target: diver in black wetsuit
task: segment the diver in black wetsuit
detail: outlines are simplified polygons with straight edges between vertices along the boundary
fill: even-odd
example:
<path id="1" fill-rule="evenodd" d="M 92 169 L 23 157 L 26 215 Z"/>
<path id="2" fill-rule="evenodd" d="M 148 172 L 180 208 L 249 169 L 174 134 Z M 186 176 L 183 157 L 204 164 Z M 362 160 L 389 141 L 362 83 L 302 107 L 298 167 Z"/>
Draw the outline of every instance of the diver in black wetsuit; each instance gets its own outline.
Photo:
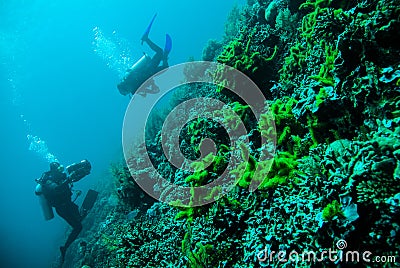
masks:
<path id="1" fill-rule="evenodd" d="M 50 165 L 50 170 L 42 174 L 41 178 L 36 181 L 41 185 L 41 192 L 34 192 L 38 195 L 43 194 L 51 207 L 54 207 L 58 215 L 62 217 L 73 229 L 67 239 L 66 243 L 60 247 L 61 255 L 61 263 L 63 263 L 67 249 L 75 240 L 81 231 L 82 227 L 81 221 L 84 215 L 81 215 L 78 207 L 71 199 L 72 193 L 70 184 L 74 181 L 72 177 L 67 175 L 64 171 L 63 166 L 56 162 L 52 162 Z"/>
<path id="2" fill-rule="evenodd" d="M 172 46 L 172 41 L 170 36 L 166 33 L 166 41 L 164 50 L 150 40 L 148 36 L 153 22 L 156 16 L 155 14 L 152 20 L 146 30 L 141 39 L 142 43 L 145 42 L 155 53 L 154 57 L 150 57 L 146 54 L 136 63 L 128 70 L 126 75 L 123 79 L 117 86 L 119 92 L 123 95 L 134 94 L 144 81 L 145 81 L 149 78 L 158 72 L 168 67 L 168 55 L 171 50 Z M 147 93 L 156 93 L 160 90 L 153 82 L 149 87 L 142 91 L 137 93 L 145 97 Z M 161 61 L 163 63 L 160 65 Z"/>

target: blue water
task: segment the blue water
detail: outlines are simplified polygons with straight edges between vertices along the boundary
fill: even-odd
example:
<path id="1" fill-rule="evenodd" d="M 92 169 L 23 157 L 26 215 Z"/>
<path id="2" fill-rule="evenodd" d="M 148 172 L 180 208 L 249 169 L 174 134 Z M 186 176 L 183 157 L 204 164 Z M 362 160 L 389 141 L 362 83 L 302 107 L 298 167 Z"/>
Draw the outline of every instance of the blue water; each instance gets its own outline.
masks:
<path id="1" fill-rule="evenodd" d="M 130 64 L 149 48 L 140 45 L 140 37 L 154 14 L 158 13 L 149 37 L 160 46 L 164 46 L 165 34 L 169 33 L 173 39 L 173 47 L 170 57 L 170 65 L 185 62 L 191 57 L 201 59 L 202 50 L 208 39 L 221 39 L 227 14 L 234 2 L 204 0 L 200 2 L 178 1 L 149 1 L 105 0 L 89 1 L 1 0 L 0 5 L 0 110 L 2 128 L 0 134 L 2 148 L 0 166 L 2 171 L 0 209 L 0 266 L 4 268 L 13 267 L 49 267 L 58 255 L 59 246 L 63 243 L 67 224 L 57 216 L 52 221 L 44 222 L 34 191 L 35 185 L 34 179 L 47 170 L 49 161 L 57 159 L 65 165 L 87 158 L 93 164 L 92 174 L 74 186 L 84 190 L 96 184 L 98 180 L 105 179 L 110 163 L 121 158 L 121 130 L 124 113 L 130 98 L 120 95 L 116 87 L 123 66 Z"/>

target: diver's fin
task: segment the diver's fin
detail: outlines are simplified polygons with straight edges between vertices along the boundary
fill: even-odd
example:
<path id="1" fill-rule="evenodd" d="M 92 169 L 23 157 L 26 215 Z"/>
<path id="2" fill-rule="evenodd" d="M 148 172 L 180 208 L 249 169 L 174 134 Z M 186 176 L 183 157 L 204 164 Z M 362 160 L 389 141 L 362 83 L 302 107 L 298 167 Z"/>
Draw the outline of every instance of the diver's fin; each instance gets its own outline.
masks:
<path id="1" fill-rule="evenodd" d="M 142 43 L 143 45 L 143 41 L 148 38 L 149 33 L 151 29 L 153 23 L 157 15 L 157 14 L 156 12 L 148 26 L 147 27 L 143 35 L 142 36 L 141 41 L 142 39 Z"/>
<path id="2" fill-rule="evenodd" d="M 166 40 L 165 44 L 164 53 L 168 54 L 171 51 L 172 47 L 172 39 L 170 35 L 168 34 L 166 34 Z"/>
<path id="3" fill-rule="evenodd" d="M 99 193 L 98 192 L 91 189 L 89 189 L 87 193 L 80 209 L 81 215 L 83 219 L 87 214 L 93 207 L 95 202 L 97 199 Z"/>

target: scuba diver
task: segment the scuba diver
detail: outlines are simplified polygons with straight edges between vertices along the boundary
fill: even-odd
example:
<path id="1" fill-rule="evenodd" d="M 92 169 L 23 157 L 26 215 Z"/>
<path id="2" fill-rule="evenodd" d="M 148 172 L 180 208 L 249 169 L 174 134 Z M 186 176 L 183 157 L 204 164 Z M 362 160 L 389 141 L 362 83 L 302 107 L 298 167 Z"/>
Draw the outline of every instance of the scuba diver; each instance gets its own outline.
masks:
<path id="1" fill-rule="evenodd" d="M 143 45 L 144 41 L 156 54 L 152 57 L 148 56 L 146 53 L 127 71 L 125 76 L 122 80 L 117 86 L 120 93 L 125 96 L 129 94 L 133 95 L 142 84 L 149 78 L 158 72 L 168 67 L 168 55 L 172 48 L 172 40 L 170 36 L 166 33 L 166 39 L 165 46 L 164 50 L 150 40 L 148 36 L 153 23 L 155 19 L 157 14 L 155 14 L 147 28 L 141 39 Z M 153 81 L 148 88 L 137 93 L 145 97 L 149 93 L 156 93 L 160 90 Z M 160 65 L 161 61 L 163 63 Z"/>
<path id="2" fill-rule="evenodd" d="M 90 190 L 86 196 L 84 203 L 85 203 L 90 191 L 95 192 L 95 196 L 91 195 L 91 207 L 82 205 L 81 211 L 71 198 L 72 196 L 72 183 L 78 181 L 90 173 L 91 165 L 86 159 L 81 162 L 68 166 L 65 173 L 64 171 L 64 167 L 57 162 L 50 163 L 50 170 L 43 173 L 40 179 L 35 179 L 38 184 L 35 190 L 35 193 L 39 198 L 46 221 L 54 218 L 53 207 L 54 207 L 58 215 L 61 217 L 73 228 L 64 245 L 60 247 L 61 255 L 61 265 L 64 261 L 65 255 L 68 248 L 77 238 L 82 229 L 82 220 L 87 214 L 89 210 L 93 205 L 97 197 L 97 192 Z"/>

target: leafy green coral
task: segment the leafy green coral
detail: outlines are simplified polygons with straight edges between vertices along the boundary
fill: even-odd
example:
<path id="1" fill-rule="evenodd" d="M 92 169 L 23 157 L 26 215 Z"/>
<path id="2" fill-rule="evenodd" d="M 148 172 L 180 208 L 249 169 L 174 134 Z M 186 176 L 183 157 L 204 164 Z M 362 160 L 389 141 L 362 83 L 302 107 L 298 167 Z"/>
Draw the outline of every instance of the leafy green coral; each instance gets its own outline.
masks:
<path id="1" fill-rule="evenodd" d="M 190 208 L 186 208 L 176 214 L 178 215 L 175 216 L 175 220 L 187 219 L 187 222 L 192 222 L 193 220 L 194 214 L 195 212 L 193 207 L 188 207 Z M 175 205 L 175 204 L 171 202 L 170 205 Z"/>
<path id="2" fill-rule="evenodd" d="M 288 182 L 288 180 L 292 179 L 297 172 L 296 169 L 301 152 L 306 146 L 304 143 L 302 146 L 302 140 L 298 134 L 303 134 L 304 130 L 300 123 L 295 117 L 293 113 L 293 108 L 299 102 L 293 98 L 286 97 L 284 98 L 275 100 L 271 105 L 271 111 L 274 116 L 275 120 L 277 135 L 278 136 L 277 145 L 282 147 L 285 151 L 280 151 L 275 154 L 273 163 L 268 173 L 265 172 L 264 168 L 260 168 L 259 178 L 254 178 L 263 181 L 258 189 L 269 189 Z M 262 135 L 268 135 L 270 130 L 267 129 L 271 119 L 266 115 L 262 115 L 259 125 L 259 129 Z M 257 165 L 265 165 L 262 162 Z"/>
<path id="3" fill-rule="evenodd" d="M 277 152 L 274 158 L 274 161 L 270 170 L 263 182 L 258 189 L 264 190 L 262 189 L 268 189 L 273 188 L 279 185 L 284 184 L 291 180 L 297 172 L 296 168 L 298 164 L 297 156 L 292 154 L 288 152 Z"/>
<path id="4" fill-rule="evenodd" d="M 310 76 L 310 78 L 321 83 L 321 84 L 329 86 L 334 86 L 335 84 L 334 78 L 332 74 L 332 72 L 334 69 L 334 63 L 336 58 L 338 54 L 338 50 L 336 49 L 331 48 L 333 47 L 326 45 L 323 41 L 323 46 L 325 46 L 325 62 L 322 64 L 319 72 L 318 75 L 314 75 Z"/>
<path id="5" fill-rule="evenodd" d="M 272 166 L 269 170 L 269 161 L 264 161 L 258 162 L 249 152 L 245 145 L 241 144 L 242 153 L 242 157 L 245 161 L 248 155 L 248 162 L 243 162 L 235 169 L 229 173 L 238 180 L 238 186 L 245 188 L 248 188 L 253 179 L 261 183 L 259 189 L 263 190 L 273 188 L 281 184 L 284 184 L 296 174 L 297 160 L 297 156 L 287 152 L 278 152 L 275 156 Z M 240 178 L 238 174 L 242 174 Z"/>
<path id="6" fill-rule="evenodd" d="M 223 171 L 229 160 L 230 152 L 230 148 L 227 146 L 223 144 L 221 144 L 218 151 L 216 156 L 214 158 L 213 166 L 212 171 L 217 174 L 221 173 Z"/>
<path id="7" fill-rule="evenodd" d="M 195 246 L 196 246 L 196 250 L 192 250 L 191 248 L 192 230 L 190 225 L 187 225 L 187 231 L 182 242 L 181 249 L 182 249 L 182 253 L 186 255 L 187 259 L 187 267 L 196 268 L 198 268 L 207 267 L 208 263 L 208 257 L 213 248 L 214 247 L 210 244 L 204 244 L 200 242 L 197 242 Z"/>
<path id="8" fill-rule="evenodd" d="M 262 136 L 267 138 L 273 136 L 275 136 L 275 132 L 276 132 L 274 125 L 275 125 L 274 119 L 271 113 L 264 113 L 260 115 L 260 118 L 258 122 L 258 129 L 260 133 Z"/>
<path id="9" fill-rule="evenodd" d="M 275 117 L 275 121 L 277 125 L 282 125 L 280 124 L 285 123 L 284 121 L 294 120 L 294 116 L 292 112 L 293 107 L 297 102 L 298 101 L 292 98 L 285 97 L 282 101 L 282 99 L 278 99 L 273 102 L 271 106 L 271 110 Z"/>
<path id="10" fill-rule="evenodd" d="M 277 136 L 278 137 L 277 142 L 278 145 L 281 145 L 287 142 L 290 136 L 289 134 L 291 133 L 295 136 L 301 128 L 300 124 L 293 114 L 293 110 L 294 106 L 299 102 L 293 98 L 286 97 L 284 98 L 275 100 L 271 105 L 271 111 L 274 116 L 275 120 Z M 262 126 L 265 123 L 261 123 Z"/>
<path id="11" fill-rule="evenodd" d="M 188 183 L 192 183 L 193 186 L 199 186 L 203 184 L 205 180 L 208 176 L 208 172 L 206 169 L 214 160 L 214 153 L 210 153 L 202 159 L 198 161 L 192 162 L 191 167 L 195 170 L 193 174 L 187 177 L 185 180 Z"/>
<path id="12" fill-rule="evenodd" d="M 321 52 L 313 51 L 316 48 L 321 47 L 325 52 L 325 62 L 321 64 L 318 74 L 310 76 L 310 78 L 321 83 L 323 85 L 334 86 L 335 82 L 331 71 L 334 69 L 334 62 L 338 55 L 338 50 L 331 45 L 329 45 L 324 41 L 318 41 L 317 35 L 332 35 L 328 32 L 316 32 L 316 26 L 321 15 L 327 15 L 333 0 L 307 0 L 306 2 L 300 5 L 299 9 L 307 9 L 311 11 L 303 17 L 302 24 L 300 29 L 304 42 L 299 40 L 292 45 L 289 49 L 289 56 L 287 56 L 281 69 L 280 68 L 281 79 L 288 80 L 294 75 L 292 74 L 299 71 L 307 66 L 306 59 L 315 54 L 319 54 Z M 333 16 L 338 16 L 343 13 L 341 9 L 332 11 Z"/>
<path id="13" fill-rule="evenodd" d="M 284 63 L 282 67 L 279 71 L 283 80 L 290 79 L 296 71 L 300 70 L 307 65 L 305 61 L 307 57 L 307 52 L 304 47 L 300 42 L 299 42 L 290 47 L 289 52 L 289 56 L 285 57 Z"/>
<path id="14" fill-rule="evenodd" d="M 245 47 L 243 47 L 243 43 L 240 39 L 236 39 L 232 41 L 226 46 L 221 54 L 217 57 L 217 61 L 221 63 L 226 64 L 235 68 L 242 71 L 249 71 L 253 73 L 257 71 L 260 65 L 266 62 L 273 60 L 278 50 L 277 46 L 275 46 L 272 55 L 268 57 L 264 57 L 259 51 L 255 51 L 251 52 L 250 45 L 252 40 L 250 35 Z"/>
<path id="15" fill-rule="evenodd" d="M 328 6 L 331 4 L 332 0 L 307 0 L 306 2 L 301 5 L 300 5 L 299 9 L 312 9 L 313 11 L 308 14 L 303 18 L 301 30 L 302 30 L 302 36 L 304 36 L 309 44 L 312 44 L 311 40 L 313 36 L 317 22 L 318 16 L 322 13 L 326 11 Z"/>
<path id="16" fill-rule="evenodd" d="M 192 192 L 192 194 L 191 199 L 188 206 L 184 206 L 180 200 L 170 202 L 169 205 L 176 207 L 180 209 L 180 211 L 176 214 L 174 219 L 177 221 L 182 220 L 186 220 L 186 221 L 189 225 L 192 221 L 193 223 L 194 218 L 197 214 L 198 210 L 198 208 L 192 206 L 194 196 Z"/>
<path id="17" fill-rule="evenodd" d="M 186 219 L 187 222 L 192 222 L 194 218 L 200 213 L 201 209 L 200 207 L 192 207 L 195 202 L 200 200 L 195 200 L 195 198 L 200 199 L 207 201 L 213 200 L 222 191 L 220 186 L 215 186 L 205 197 L 204 195 L 196 196 L 193 188 L 202 186 L 207 183 L 211 179 L 213 175 L 221 173 L 226 166 L 229 160 L 230 150 L 228 146 L 221 144 L 218 151 L 216 155 L 212 152 L 207 155 L 201 159 L 197 161 L 192 162 L 190 165 L 194 172 L 190 175 L 185 178 L 185 182 L 190 185 L 191 189 L 190 192 L 191 194 L 188 206 L 183 205 L 180 200 L 170 202 L 169 204 L 180 209 L 180 210 L 175 217 L 175 220 L 179 220 Z M 204 139 L 200 143 L 199 148 L 203 145 Z"/>
<path id="18" fill-rule="evenodd" d="M 232 102 L 227 105 L 228 107 L 220 110 L 214 111 L 213 114 L 214 118 L 216 117 L 220 117 L 227 128 L 232 130 L 236 130 L 242 122 L 247 122 L 248 120 L 248 112 L 250 108 L 250 106 L 248 105 L 244 105 L 236 101 L 237 102 Z"/>
<path id="19" fill-rule="evenodd" d="M 248 158 L 248 162 L 243 162 L 239 164 L 237 168 L 231 171 L 230 175 L 236 176 L 234 177 L 238 178 L 240 173 L 242 175 L 238 180 L 238 184 L 240 187 L 247 188 L 250 184 L 257 166 L 257 162 L 255 158 L 251 155 L 250 154 L 248 149 L 244 143 L 240 144 L 242 153 L 242 159 L 245 160 Z"/>
<path id="20" fill-rule="evenodd" d="M 256 73 L 261 73 L 270 62 L 277 59 L 278 49 L 278 45 L 272 45 L 267 51 L 261 52 L 257 49 L 259 38 L 259 33 L 260 29 L 256 27 L 248 35 L 242 34 L 228 43 L 223 49 L 220 55 L 215 59 L 220 63 L 225 64 L 245 73 L 251 77 L 254 77 Z M 232 82 L 226 80 L 224 66 L 220 66 L 211 74 L 217 85 L 217 92 L 221 92 L 226 88 L 233 88 Z"/>
<path id="21" fill-rule="evenodd" d="M 192 145 L 199 144 L 199 142 L 202 137 L 204 132 L 204 128 L 206 127 L 207 122 L 203 118 L 199 117 L 194 120 L 193 120 L 188 124 L 187 131 L 187 136 L 191 137 L 190 138 L 190 144 Z"/>
<path id="22" fill-rule="evenodd" d="M 343 216 L 343 211 L 340 204 L 337 200 L 334 200 L 325 207 L 322 212 L 322 219 L 326 221 L 330 221 L 336 217 L 340 217 Z"/>
<path id="23" fill-rule="evenodd" d="M 327 97 L 328 97 L 328 92 L 327 94 L 326 88 L 322 88 L 318 91 L 320 92 L 316 95 L 316 106 L 319 107 L 320 107 L 322 103 L 324 103 Z"/>

